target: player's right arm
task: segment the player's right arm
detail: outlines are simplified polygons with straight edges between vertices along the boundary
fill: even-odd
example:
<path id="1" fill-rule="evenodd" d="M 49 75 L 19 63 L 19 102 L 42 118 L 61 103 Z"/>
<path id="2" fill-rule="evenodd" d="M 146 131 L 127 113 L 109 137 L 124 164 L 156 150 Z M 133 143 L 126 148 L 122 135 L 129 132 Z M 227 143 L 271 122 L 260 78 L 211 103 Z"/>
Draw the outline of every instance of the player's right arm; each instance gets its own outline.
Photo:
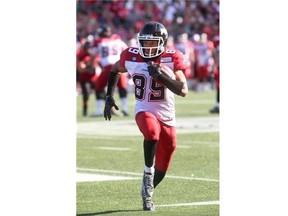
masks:
<path id="1" fill-rule="evenodd" d="M 110 72 L 108 83 L 107 91 L 106 96 L 113 96 L 114 94 L 115 88 L 120 77 L 120 74 L 128 71 L 126 69 L 125 67 L 121 67 L 119 61 L 117 61 L 113 66 Z"/>
<path id="2" fill-rule="evenodd" d="M 104 117 L 106 121 L 108 117 L 109 122 L 111 118 L 111 110 L 114 106 L 117 111 L 119 109 L 115 102 L 115 101 L 113 97 L 116 85 L 117 85 L 121 73 L 127 72 L 126 68 L 121 66 L 120 65 L 120 61 L 117 61 L 113 66 L 110 72 L 108 83 L 107 91 L 106 96 L 105 106 L 104 111 Z"/>

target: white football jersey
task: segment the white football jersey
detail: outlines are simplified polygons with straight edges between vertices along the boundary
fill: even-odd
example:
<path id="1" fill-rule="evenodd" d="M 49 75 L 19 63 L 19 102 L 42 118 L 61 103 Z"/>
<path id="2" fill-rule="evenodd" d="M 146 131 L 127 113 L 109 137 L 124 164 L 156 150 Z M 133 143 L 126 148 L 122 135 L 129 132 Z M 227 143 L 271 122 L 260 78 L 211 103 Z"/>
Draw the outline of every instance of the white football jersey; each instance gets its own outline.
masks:
<path id="1" fill-rule="evenodd" d="M 120 54 L 123 50 L 127 48 L 127 46 L 123 41 L 119 35 L 114 34 L 110 37 L 100 38 L 94 41 L 94 45 L 93 54 L 98 54 L 100 58 L 100 66 L 105 67 L 109 65 L 112 65 L 119 60 L 120 56 Z"/>
<path id="2" fill-rule="evenodd" d="M 120 64 L 123 67 L 125 67 L 132 78 L 135 86 L 134 92 L 136 101 L 135 108 L 135 115 L 139 112 L 143 111 L 147 111 L 154 114 L 158 120 L 168 125 L 172 126 L 176 126 L 175 115 L 175 106 L 174 93 L 164 86 L 154 81 L 152 77 L 150 76 L 147 68 L 148 64 L 144 61 L 142 57 L 140 56 L 138 48 L 134 48 L 130 47 L 125 50 L 121 53 Z M 179 51 L 173 50 L 165 50 L 155 61 L 155 63 L 161 63 L 165 64 L 170 67 L 173 71 L 180 70 L 184 70 L 186 67 L 184 63 L 183 56 Z"/>

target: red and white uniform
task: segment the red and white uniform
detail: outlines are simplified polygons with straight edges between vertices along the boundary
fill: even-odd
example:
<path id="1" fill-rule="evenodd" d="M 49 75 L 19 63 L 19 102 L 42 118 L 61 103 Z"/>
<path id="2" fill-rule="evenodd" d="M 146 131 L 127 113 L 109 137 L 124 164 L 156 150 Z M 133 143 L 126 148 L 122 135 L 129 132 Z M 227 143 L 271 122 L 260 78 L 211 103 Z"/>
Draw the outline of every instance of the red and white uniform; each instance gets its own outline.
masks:
<path id="1" fill-rule="evenodd" d="M 197 66 L 197 73 L 198 73 L 197 77 L 200 79 L 207 79 L 209 75 L 209 67 L 210 67 L 214 64 L 214 60 L 212 56 L 212 49 L 214 49 L 213 43 L 210 41 L 206 41 L 208 42 L 200 43 L 196 43 L 194 46 L 196 56 Z"/>
<path id="2" fill-rule="evenodd" d="M 113 65 L 115 62 L 119 60 L 120 56 L 120 54 L 127 46 L 122 40 L 120 36 L 116 34 L 115 34 L 110 37 L 99 38 L 94 41 L 94 45 L 95 49 L 94 50 L 94 55 L 95 53 L 99 54 L 100 59 L 100 63 L 101 67 L 105 67 L 109 65 Z"/>
<path id="3" fill-rule="evenodd" d="M 215 48 L 216 56 L 215 61 L 217 66 L 214 70 L 214 74 L 216 82 L 216 88 L 219 89 L 220 87 L 220 67 L 219 62 L 220 64 L 219 60 L 220 46 L 220 38 L 218 34 L 216 35 L 215 35 L 213 39 L 213 43 Z"/>
<path id="4" fill-rule="evenodd" d="M 135 115 L 142 111 L 147 111 L 151 113 L 160 121 L 167 125 L 172 126 L 176 126 L 175 117 L 174 93 L 164 86 L 160 85 L 153 80 L 149 73 L 147 68 L 148 64 L 144 61 L 142 57 L 140 56 L 138 48 L 134 48 L 130 47 L 125 50 L 121 53 L 120 62 L 120 66 L 125 67 L 132 78 L 135 85 L 135 96 L 136 100 L 135 109 Z M 165 64 L 170 67 L 173 71 L 180 70 L 185 70 L 187 66 L 184 62 L 183 54 L 179 51 L 175 50 L 165 50 L 157 59 L 154 63 L 161 63 Z"/>
<path id="5" fill-rule="evenodd" d="M 96 77 L 96 74 L 94 73 L 89 72 L 84 69 L 86 68 L 81 69 L 81 66 L 83 63 L 87 65 L 90 64 L 91 64 L 94 66 L 98 65 L 94 62 L 90 55 L 88 51 L 82 48 L 78 50 L 77 49 L 76 56 L 76 67 L 79 74 L 79 82 L 86 82 L 95 81 Z"/>
<path id="6" fill-rule="evenodd" d="M 125 49 L 127 48 L 127 46 L 123 41 L 119 35 L 115 34 L 114 34 L 109 37 L 99 38 L 94 41 L 94 45 L 93 54 L 97 54 L 99 57 L 99 63 L 102 69 L 102 71 L 96 82 L 95 86 L 95 90 L 100 92 L 103 91 L 108 82 L 109 76 L 111 69 L 114 64 L 114 63 L 118 61 L 120 57 L 120 53 Z M 122 74 L 119 81 L 117 86 L 120 88 L 125 89 L 127 88 L 127 78 L 125 74 Z"/>
<path id="7" fill-rule="evenodd" d="M 192 65 L 193 65 L 195 60 L 194 59 L 194 50 L 193 43 L 190 41 L 186 41 L 184 42 L 180 42 L 175 44 L 175 48 L 183 53 L 186 59 L 187 63 L 187 67 L 185 71 L 184 72 L 185 77 L 188 78 L 192 78 L 193 76 L 191 69 L 192 69 Z"/>

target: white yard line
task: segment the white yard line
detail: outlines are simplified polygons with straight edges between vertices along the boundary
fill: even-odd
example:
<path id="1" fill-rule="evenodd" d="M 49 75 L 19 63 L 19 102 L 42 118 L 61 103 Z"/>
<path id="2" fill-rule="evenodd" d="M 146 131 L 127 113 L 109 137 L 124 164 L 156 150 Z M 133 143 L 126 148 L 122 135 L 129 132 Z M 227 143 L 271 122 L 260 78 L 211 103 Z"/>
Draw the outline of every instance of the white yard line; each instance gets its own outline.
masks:
<path id="1" fill-rule="evenodd" d="M 187 149 L 191 148 L 191 146 L 185 145 L 177 145 L 177 150 L 178 148 L 183 149 Z"/>
<path id="2" fill-rule="evenodd" d="M 103 173 L 107 173 L 127 175 L 137 176 L 141 176 L 144 174 L 142 173 L 125 172 L 123 171 L 107 170 L 95 169 L 77 168 L 77 171 L 82 172 L 86 172 Z M 179 179 L 188 180 L 195 180 L 200 181 L 215 182 L 219 182 L 219 180 L 217 179 L 200 178 L 194 177 L 176 176 L 174 176 L 168 175 L 164 177 L 167 178 Z"/>
<path id="3" fill-rule="evenodd" d="M 118 121 L 114 121 L 108 122 L 104 121 L 98 122 L 77 122 L 77 137 L 90 136 L 100 136 L 105 137 L 105 136 L 109 137 L 118 136 L 132 136 L 130 137 L 138 136 L 142 136 L 134 120 L 122 120 Z M 219 117 L 217 116 L 215 117 L 206 117 L 184 118 L 177 118 L 177 134 L 183 134 L 215 132 L 219 132 Z"/>
<path id="4" fill-rule="evenodd" d="M 139 177 L 140 178 L 135 177 L 117 176 L 105 175 L 82 173 L 77 173 L 76 177 L 76 181 L 79 182 L 88 182 L 105 181 L 125 180 L 129 180 L 142 179 Z"/>
<path id="5" fill-rule="evenodd" d="M 217 201 L 208 201 L 198 202 L 186 203 L 170 204 L 156 205 L 156 207 L 174 207 L 189 206 L 195 206 L 210 205 L 219 205 L 220 203 L 220 202 L 216 200 Z"/>
<path id="6" fill-rule="evenodd" d="M 217 179 L 199 178 L 195 177 L 191 177 L 177 176 L 172 176 L 168 175 L 164 177 L 169 178 L 177 179 L 190 180 L 195 180 L 200 181 L 215 182 L 219 182 L 219 180 Z"/>
<path id="7" fill-rule="evenodd" d="M 183 105 L 192 104 L 198 104 L 196 105 L 201 104 L 210 104 L 214 105 L 215 101 L 210 99 L 206 99 L 200 100 L 193 99 L 193 100 L 177 101 L 177 105 L 180 104 L 185 104 Z"/>
<path id="8" fill-rule="evenodd" d="M 107 147 L 101 146 L 103 147 L 99 146 L 101 147 L 97 147 L 97 149 L 104 150 L 120 151 L 129 151 L 130 149 L 131 148 L 119 147 Z"/>

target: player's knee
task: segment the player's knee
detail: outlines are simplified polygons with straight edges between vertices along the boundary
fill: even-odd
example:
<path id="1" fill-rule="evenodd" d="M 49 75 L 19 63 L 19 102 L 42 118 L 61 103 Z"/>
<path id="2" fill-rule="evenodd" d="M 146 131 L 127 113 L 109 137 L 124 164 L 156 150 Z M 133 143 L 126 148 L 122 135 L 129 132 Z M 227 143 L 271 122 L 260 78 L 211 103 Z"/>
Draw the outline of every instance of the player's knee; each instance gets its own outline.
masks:
<path id="1" fill-rule="evenodd" d="M 148 133 L 144 135 L 145 139 L 145 140 L 154 141 L 158 141 L 159 139 L 159 134 L 158 134 L 154 132 L 149 132 L 151 133 Z"/>

